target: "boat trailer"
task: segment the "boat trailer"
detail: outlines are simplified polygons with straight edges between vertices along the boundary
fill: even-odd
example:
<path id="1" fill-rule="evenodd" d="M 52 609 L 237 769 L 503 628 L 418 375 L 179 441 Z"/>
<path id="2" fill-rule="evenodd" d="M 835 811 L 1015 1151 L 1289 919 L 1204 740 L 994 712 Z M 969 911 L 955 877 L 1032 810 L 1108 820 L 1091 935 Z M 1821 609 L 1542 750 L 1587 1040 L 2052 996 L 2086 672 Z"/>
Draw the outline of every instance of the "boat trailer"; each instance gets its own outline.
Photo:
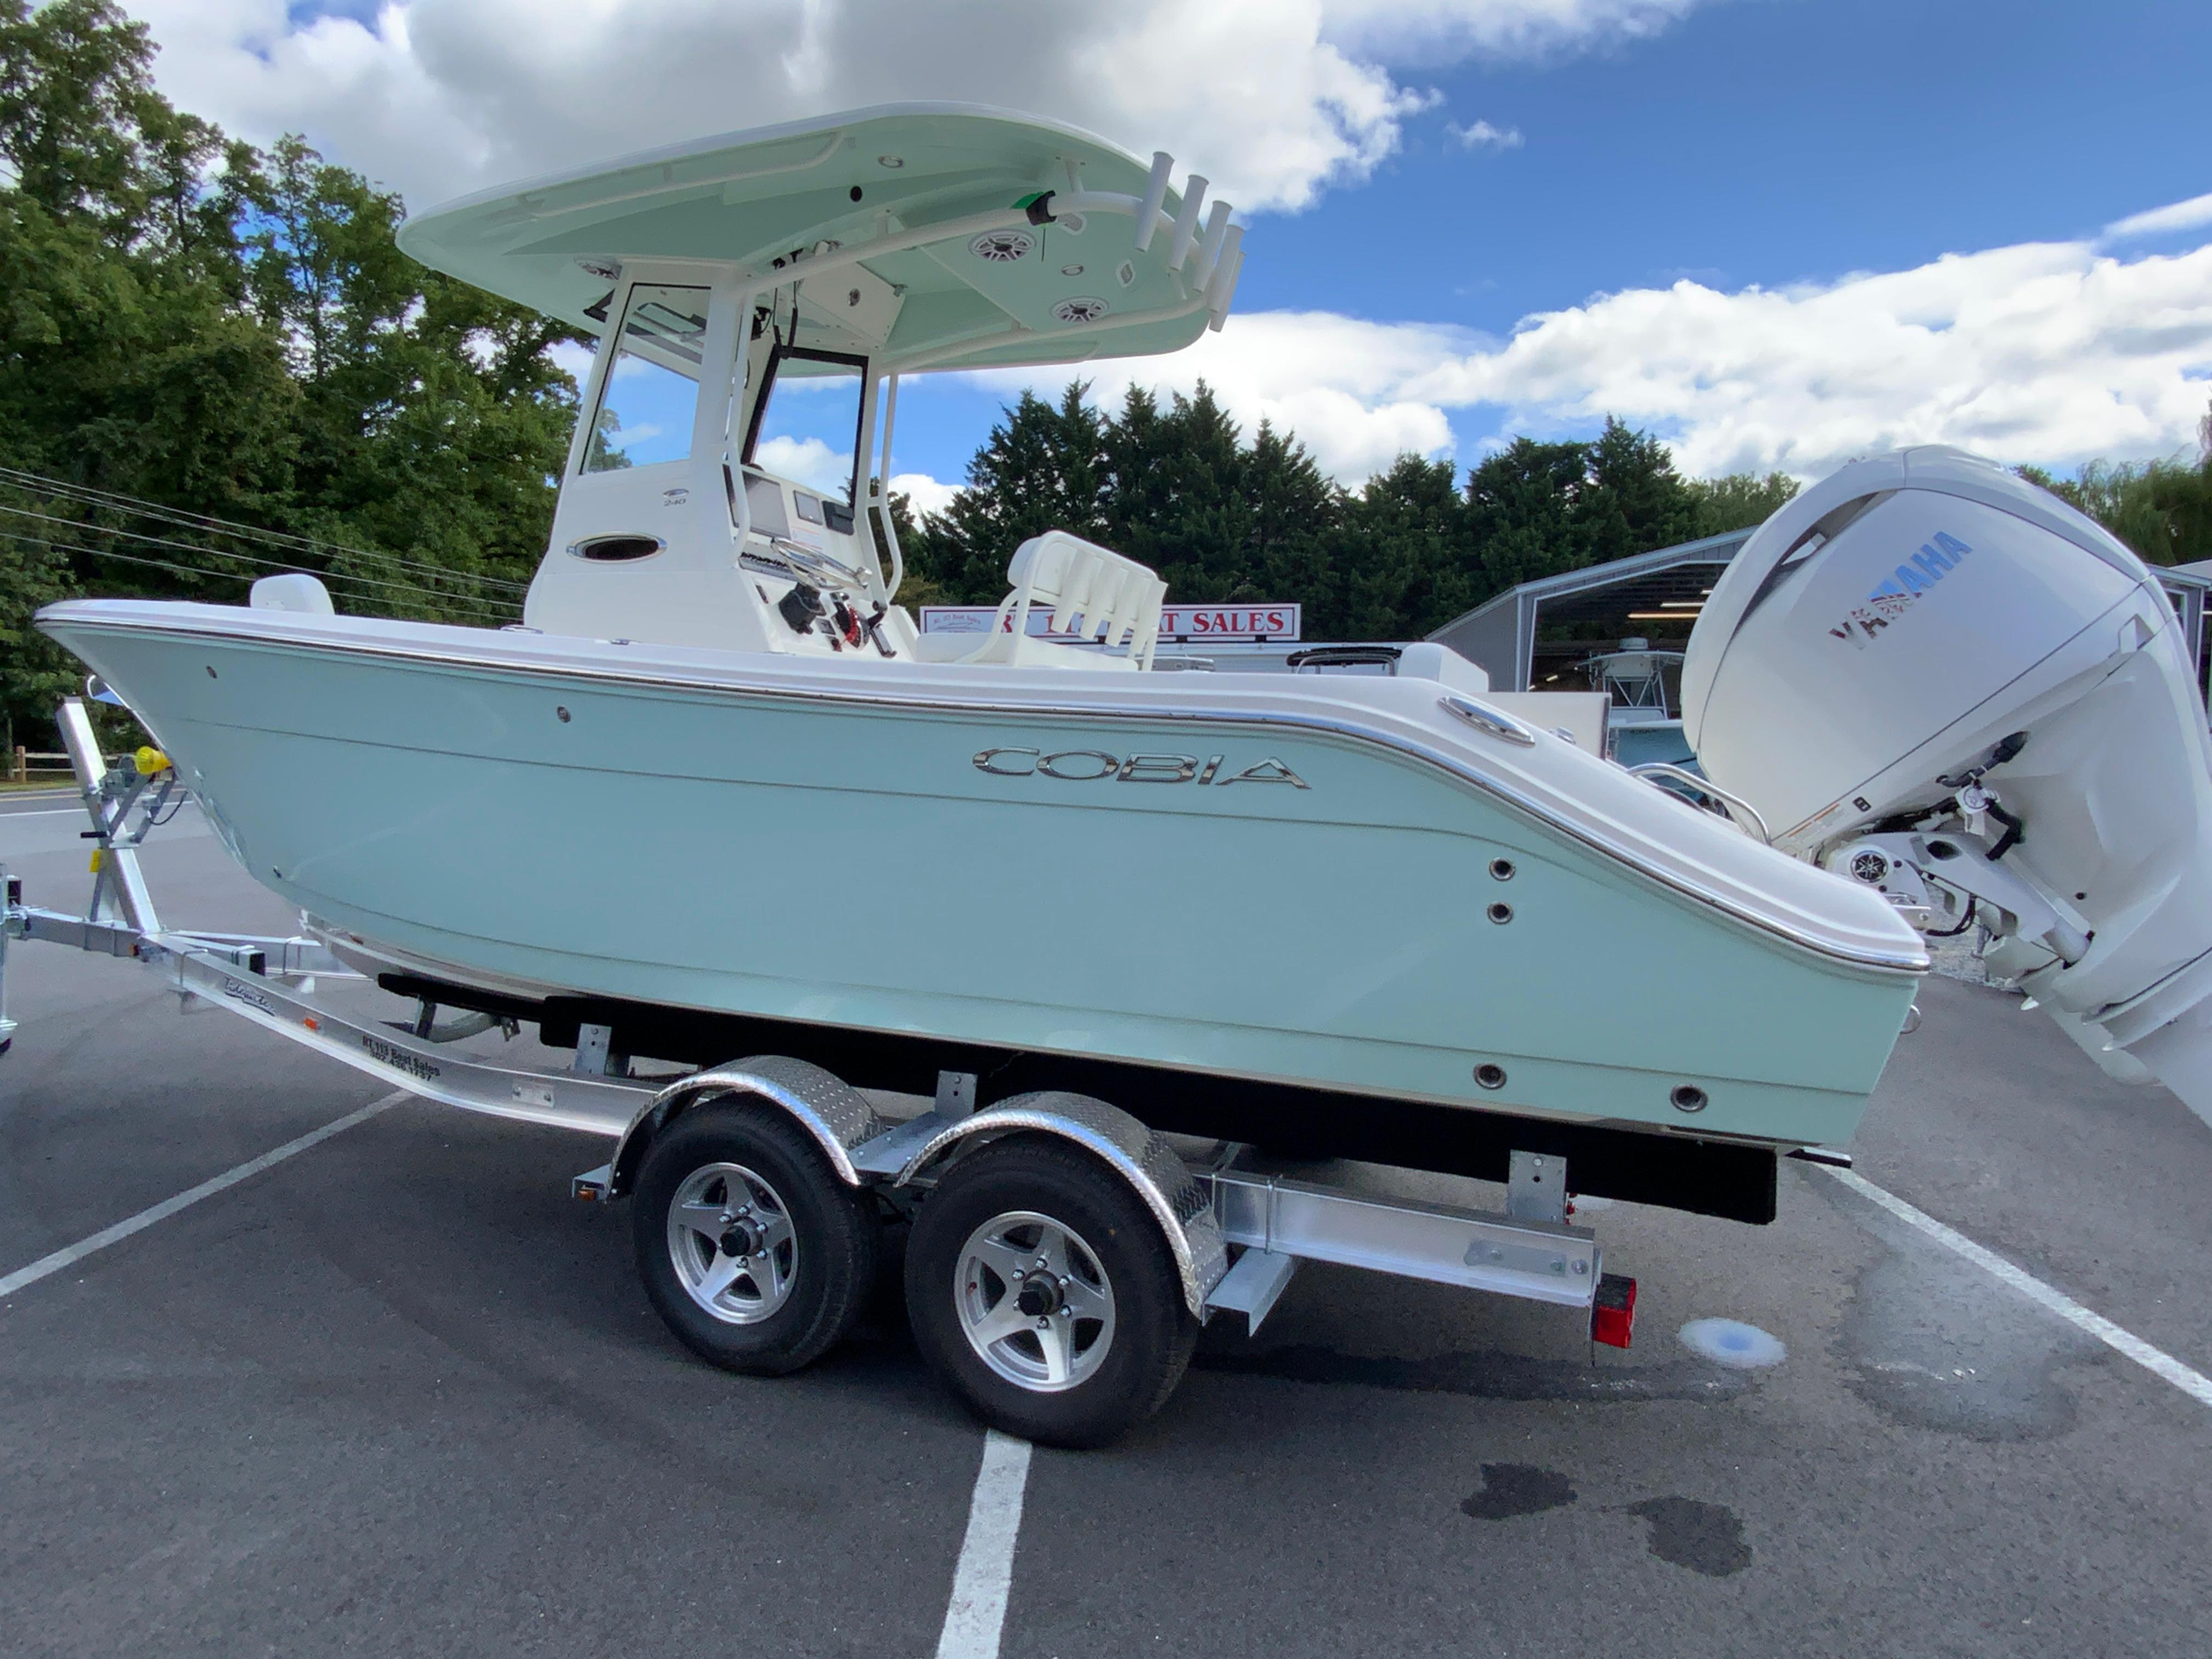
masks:
<path id="1" fill-rule="evenodd" d="M 5 1000 L 12 945 L 36 941 L 136 961 L 192 1006 L 220 1008 L 411 1095 L 471 1111 L 599 1135 L 611 1153 L 571 1183 L 578 1200 L 645 1198 L 634 1229 L 647 1294 L 681 1340 L 714 1362 L 757 1374 L 796 1370 L 835 1342 L 855 1318 L 885 1228 L 908 1227 L 908 1304 L 926 1354 L 981 1417 L 1012 1432 L 1065 1444 L 1101 1444 L 1158 1406 L 1180 1376 L 1199 1327 L 1218 1313 L 1240 1313 L 1255 1332 L 1304 1262 L 1328 1262 L 1582 1310 L 1594 1344 L 1630 1345 L 1635 1280 L 1607 1273 L 1593 1231 L 1572 1223 L 1565 1158 L 1513 1152 L 1504 1214 L 1291 1179 L 1265 1170 L 1253 1148 L 1230 1143 L 1182 1151 L 1127 1109 L 1078 1092 L 1044 1089 L 979 1106 L 975 1074 L 942 1071 L 928 1108 L 902 1121 L 820 1064 L 769 1054 L 676 1076 L 637 1077 L 604 1025 L 582 1025 L 569 1071 L 506 1067 L 451 1045 L 505 1023 L 479 1012 L 444 1022 L 426 996 L 410 1022 L 363 1020 L 319 995 L 319 981 L 365 979 L 319 940 L 173 929 L 162 925 L 137 855 L 149 836 L 185 804 L 175 767 L 152 748 L 106 765 L 82 703 L 69 698 L 58 719 L 90 823 L 94 894 L 81 916 L 27 904 L 20 878 L 0 866 L 0 1054 L 15 1034 Z M 852 1282 L 807 1318 L 794 1285 L 801 1256 Z M 1115 1334 L 1138 1353 L 1134 1376 L 1108 1376 Z M 1164 1319 L 1170 1337 L 1150 1355 L 1142 1328 Z M 955 1208 L 963 1237 L 935 1239 Z M 1180 1306 L 1149 1306 L 1148 1279 Z M 926 1246 L 943 1272 L 916 1277 Z"/>

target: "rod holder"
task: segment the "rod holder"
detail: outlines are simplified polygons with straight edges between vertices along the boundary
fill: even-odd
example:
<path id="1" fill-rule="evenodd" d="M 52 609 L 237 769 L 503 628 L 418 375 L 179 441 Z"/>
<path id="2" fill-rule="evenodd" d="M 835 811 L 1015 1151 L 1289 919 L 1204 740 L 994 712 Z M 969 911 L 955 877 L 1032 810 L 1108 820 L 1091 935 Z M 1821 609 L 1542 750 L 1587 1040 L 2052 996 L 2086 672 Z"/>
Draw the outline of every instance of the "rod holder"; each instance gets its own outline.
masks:
<path id="1" fill-rule="evenodd" d="M 1180 210 L 1176 217 L 1168 265 L 1170 270 L 1180 271 L 1191 251 L 1196 234 L 1200 215 L 1209 181 L 1201 175 L 1191 174 L 1187 179 Z"/>
<path id="2" fill-rule="evenodd" d="M 1231 227 L 1213 270 L 1206 291 L 1206 305 L 1212 319 L 1209 325 L 1212 331 L 1221 331 L 1234 294 L 1243 258 L 1241 245 L 1243 227 Z"/>
<path id="3" fill-rule="evenodd" d="M 1194 285 L 1201 290 L 1206 289 L 1218 264 L 1228 230 L 1231 207 L 1225 200 L 1216 199 L 1209 214 L 1203 241 L 1200 245 L 1199 254 L 1194 278 Z"/>
<path id="4" fill-rule="evenodd" d="M 1146 252 L 1153 239 L 1157 222 L 1162 211 L 1173 165 L 1173 156 L 1161 150 L 1154 155 L 1146 189 L 1139 213 L 1134 247 L 1136 252 Z"/>

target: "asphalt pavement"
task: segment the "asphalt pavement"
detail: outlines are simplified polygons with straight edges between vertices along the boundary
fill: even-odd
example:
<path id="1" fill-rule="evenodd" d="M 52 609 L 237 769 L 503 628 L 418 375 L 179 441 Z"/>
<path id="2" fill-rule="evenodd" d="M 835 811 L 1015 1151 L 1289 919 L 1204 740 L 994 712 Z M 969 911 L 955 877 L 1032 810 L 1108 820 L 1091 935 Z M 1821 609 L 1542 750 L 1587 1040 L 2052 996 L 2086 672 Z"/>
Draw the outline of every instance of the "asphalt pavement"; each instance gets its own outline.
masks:
<path id="1" fill-rule="evenodd" d="M 1110 1452 L 1034 1454 L 999 1651 L 1011 1656 L 1207 1655 L 2199 1655 L 2212 1648 L 2212 1407 L 1818 1169 L 1790 1164 L 1778 1224 L 1762 1229 L 1620 1204 L 1584 1206 L 1613 1270 L 1641 1282 L 1635 1347 L 1592 1351 L 1572 1314 L 1342 1270 L 1305 1270 L 1255 1339 L 1217 1321 L 1182 1388 L 1158 1419 Z M 631 1263 L 626 1211 L 574 1204 L 566 1185 L 602 1143 L 405 1101 L 0 1299 L 0 1642 L 10 1654 L 908 1654 L 939 1650 L 984 1437 L 923 1370 L 895 1307 L 807 1373 L 772 1382 L 724 1376 L 691 1359 L 647 1309 Z M 2048 1023 L 1999 991 L 1931 980 L 1856 1144 L 1862 1175 L 2187 1367 L 2212 1372 L 2203 1286 L 2212 1281 L 2212 1132 L 2162 1090 L 2113 1085 Z M 384 1097 L 357 1073 L 215 1012 L 188 1015 L 135 964 L 20 944 L 9 956 L 15 1049 L 0 1061 L 0 1277 Z M 188 809 L 144 854 L 166 919 L 189 926 L 289 932 L 284 907 L 245 879 Z M 69 797 L 0 799 L 0 859 L 41 904 L 80 903 L 89 883 Z M 1706 1317 L 1742 1322 L 1780 1343 L 1779 1364 L 1736 1370 L 1699 1355 L 1677 1333 Z"/>

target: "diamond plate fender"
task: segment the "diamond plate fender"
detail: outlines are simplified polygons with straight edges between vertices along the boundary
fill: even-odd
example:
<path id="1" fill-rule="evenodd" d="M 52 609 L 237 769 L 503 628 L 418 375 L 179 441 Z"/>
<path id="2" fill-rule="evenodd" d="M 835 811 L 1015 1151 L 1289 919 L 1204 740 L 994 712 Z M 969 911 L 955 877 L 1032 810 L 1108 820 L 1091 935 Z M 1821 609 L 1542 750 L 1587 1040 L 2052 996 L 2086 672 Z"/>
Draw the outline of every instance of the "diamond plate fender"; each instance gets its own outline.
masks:
<path id="1" fill-rule="evenodd" d="M 1067 1091 L 1048 1091 L 1016 1096 L 950 1125 L 930 1138 L 909 1158 L 892 1184 L 905 1185 L 960 1144 L 974 1137 L 1024 1132 L 1048 1133 L 1081 1146 L 1125 1180 L 1158 1221 L 1192 1314 L 1203 1318 L 1206 1297 L 1227 1271 L 1226 1247 L 1213 1220 L 1210 1197 L 1165 1139 L 1133 1115 L 1104 1102 Z"/>
<path id="2" fill-rule="evenodd" d="M 708 1100 L 745 1096 L 766 1101 L 784 1111 L 811 1135 L 842 1182 L 858 1187 L 861 1180 L 850 1158 L 851 1149 L 882 1133 L 886 1126 L 860 1093 L 820 1066 L 787 1056 L 763 1055 L 691 1074 L 669 1085 L 641 1108 L 620 1138 L 611 1162 L 610 1197 L 627 1194 L 650 1140 L 681 1114 Z"/>

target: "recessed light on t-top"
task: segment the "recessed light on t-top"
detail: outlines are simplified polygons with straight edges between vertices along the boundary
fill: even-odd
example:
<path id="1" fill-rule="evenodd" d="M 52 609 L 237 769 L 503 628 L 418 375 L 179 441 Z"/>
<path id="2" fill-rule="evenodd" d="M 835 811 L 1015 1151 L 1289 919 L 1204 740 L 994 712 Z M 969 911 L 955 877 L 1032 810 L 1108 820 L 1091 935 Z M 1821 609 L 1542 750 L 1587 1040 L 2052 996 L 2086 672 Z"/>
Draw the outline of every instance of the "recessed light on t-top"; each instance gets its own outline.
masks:
<path id="1" fill-rule="evenodd" d="M 902 157 L 893 155 L 883 155 L 876 157 L 878 165 L 889 169 L 897 169 L 903 167 L 904 162 Z"/>
<path id="2" fill-rule="evenodd" d="M 1085 267 L 1079 263 L 1061 266 L 1060 274 L 1065 276 L 1073 277 L 1084 274 Z"/>

